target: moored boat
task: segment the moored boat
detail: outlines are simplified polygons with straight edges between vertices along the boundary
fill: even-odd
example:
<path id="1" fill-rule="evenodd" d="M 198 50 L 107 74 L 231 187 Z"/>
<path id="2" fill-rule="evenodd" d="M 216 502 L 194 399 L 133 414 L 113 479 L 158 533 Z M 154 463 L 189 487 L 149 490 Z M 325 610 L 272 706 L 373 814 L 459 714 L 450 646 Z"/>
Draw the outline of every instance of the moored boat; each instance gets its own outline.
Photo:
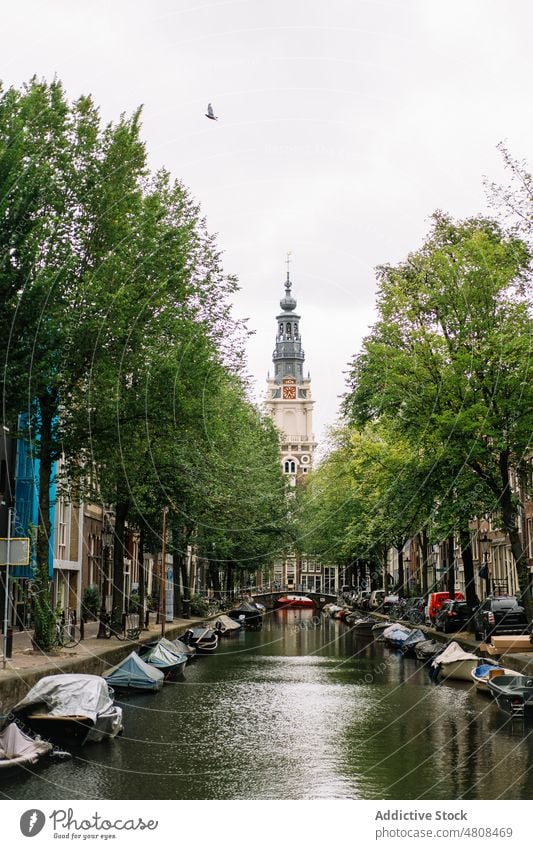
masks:
<path id="1" fill-rule="evenodd" d="M 419 660 L 425 663 L 428 662 L 434 658 L 444 650 L 444 644 L 435 640 L 427 640 L 427 639 L 416 644 L 414 652 L 418 660 Z"/>
<path id="2" fill-rule="evenodd" d="M 163 688 L 164 678 L 163 671 L 146 662 L 136 653 L 136 652 L 132 652 L 118 664 L 105 672 L 103 676 L 114 689 L 148 691 L 158 691 Z"/>
<path id="3" fill-rule="evenodd" d="M 9 723 L 0 734 L 0 769 L 6 769 L 14 767 L 35 764 L 39 759 L 51 754 L 53 748 L 51 743 L 47 741 L 33 738 L 25 733 L 14 723 Z"/>
<path id="4" fill-rule="evenodd" d="M 56 743 L 75 742 L 81 745 L 114 737 L 122 731 L 122 709 L 113 702 L 114 693 L 103 677 L 94 675 L 68 673 L 42 677 L 12 710 L 13 716 L 35 733 Z"/>
<path id="5" fill-rule="evenodd" d="M 472 679 L 471 672 L 480 663 L 480 658 L 476 655 L 464 651 L 457 642 L 453 641 L 432 661 L 432 667 L 435 672 L 434 677 L 440 677 L 445 679 L 466 681 L 470 682 Z"/>
<path id="6" fill-rule="evenodd" d="M 186 654 L 180 652 L 174 644 L 164 638 L 160 638 L 156 643 L 149 644 L 141 648 L 141 657 L 144 662 L 154 667 L 163 673 L 165 680 L 169 680 L 172 678 L 182 674 L 188 659 Z"/>
<path id="7" fill-rule="evenodd" d="M 533 722 L 533 678 L 514 673 L 510 675 L 500 675 L 488 680 L 487 687 L 495 698 L 499 708 L 514 719 L 523 719 L 529 722 Z"/>
<path id="8" fill-rule="evenodd" d="M 212 628 L 198 627 L 188 629 L 184 634 L 180 636 L 181 640 L 196 648 L 198 654 L 211 654 L 215 652 L 218 647 L 218 636 Z"/>
<path id="9" fill-rule="evenodd" d="M 224 614 L 220 614 L 215 623 L 215 631 L 222 636 L 229 636 L 235 634 L 237 634 L 242 631 L 242 626 L 238 621 Z"/>
<path id="10" fill-rule="evenodd" d="M 407 655 L 414 655 L 416 647 L 418 644 L 426 641 L 426 636 L 420 629 L 413 629 L 404 641 L 402 642 L 401 647 L 402 652 Z"/>
<path id="11" fill-rule="evenodd" d="M 196 649 L 194 646 L 190 646 L 178 638 L 169 641 L 175 649 L 177 649 L 179 653 L 184 653 L 187 657 L 187 662 L 190 662 L 196 655 Z"/>
<path id="12" fill-rule="evenodd" d="M 275 604 L 276 608 L 286 607 L 295 608 L 300 608 L 315 609 L 315 602 L 307 596 L 301 595 L 287 594 L 282 596 L 277 599 Z"/>
<path id="13" fill-rule="evenodd" d="M 372 617 L 358 618 L 349 622 L 349 616 L 345 620 L 351 627 L 354 633 L 359 636 L 372 636 L 372 629 L 375 624 L 375 620 Z"/>
<path id="14" fill-rule="evenodd" d="M 503 675 L 507 675 L 519 677 L 524 677 L 521 673 L 490 663 L 485 663 L 479 665 L 471 671 L 471 676 L 478 691 L 492 696 L 488 686 L 488 682 Z"/>
<path id="15" fill-rule="evenodd" d="M 387 621 L 377 621 L 372 628 L 372 634 L 376 640 L 383 640 L 383 635 L 384 631 L 391 627 L 394 623 Z"/>
<path id="16" fill-rule="evenodd" d="M 239 606 L 229 611 L 228 616 L 237 621 L 245 628 L 261 628 L 263 611 L 260 609 L 252 602 L 243 601 Z"/>
<path id="17" fill-rule="evenodd" d="M 395 623 L 383 631 L 382 635 L 385 642 L 394 647 L 399 648 L 409 635 L 412 630 L 407 627 L 398 623 Z"/>

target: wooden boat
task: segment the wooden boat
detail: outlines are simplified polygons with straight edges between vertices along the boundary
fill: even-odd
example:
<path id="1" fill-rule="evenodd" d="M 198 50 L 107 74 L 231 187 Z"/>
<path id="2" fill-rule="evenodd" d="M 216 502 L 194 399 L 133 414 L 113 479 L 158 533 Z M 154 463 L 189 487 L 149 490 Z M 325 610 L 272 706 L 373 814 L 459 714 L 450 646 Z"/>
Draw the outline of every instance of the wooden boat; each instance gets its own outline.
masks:
<path id="1" fill-rule="evenodd" d="M 169 680 L 182 674 L 188 659 L 186 654 L 180 653 L 174 644 L 164 638 L 160 638 L 156 643 L 148 644 L 140 649 L 142 660 L 146 663 L 153 666 L 162 672 L 165 680 Z"/>
<path id="2" fill-rule="evenodd" d="M 213 629 L 202 627 L 188 629 L 184 634 L 180 636 L 181 640 L 196 648 L 198 654 L 211 654 L 215 652 L 218 647 L 218 636 Z"/>
<path id="3" fill-rule="evenodd" d="M 162 689 L 164 681 L 164 672 L 155 666 L 146 662 L 135 652 L 131 652 L 127 657 L 114 667 L 105 672 L 103 676 L 114 689 L 148 691 L 156 692 Z"/>
<path id="4" fill-rule="evenodd" d="M 474 668 L 479 664 L 480 660 L 478 656 L 463 650 L 456 641 L 452 641 L 432 662 L 432 667 L 434 671 L 434 680 L 438 677 L 445 679 L 466 681 L 471 682 L 472 678 L 471 673 Z"/>
<path id="5" fill-rule="evenodd" d="M 277 599 L 275 604 L 276 608 L 284 607 L 315 609 L 315 602 L 307 596 L 294 595 L 290 594 L 283 595 Z"/>
<path id="6" fill-rule="evenodd" d="M 488 695 L 492 695 L 488 687 L 488 681 L 503 675 L 508 675 L 520 677 L 524 677 L 521 673 L 490 663 L 485 663 L 477 666 L 471 673 L 472 678 L 478 691 Z"/>
<path id="7" fill-rule="evenodd" d="M 245 628 L 261 628 L 263 611 L 258 608 L 254 603 L 243 601 L 239 606 L 229 611 L 228 616 L 237 621 Z"/>
<path id="8" fill-rule="evenodd" d="M 10 723 L 0 734 L 0 770 L 20 766 L 35 764 L 39 759 L 51 754 L 53 748 L 51 742 L 33 738 L 22 731 L 16 723 Z"/>
<path id="9" fill-rule="evenodd" d="M 240 622 L 222 613 L 217 619 L 215 623 L 215 632 L 220 636 L 229 636 L 237 634 L 242 631 L 242 626 Z"/>
<path id="10" fill-rule="evenodd" d="M 498 707 L 513 719 L 522 719 L 529 722 L 533 722 L 533 678 L 514 673 L 510 675 L 500 675 L 488 680 L 487 687 L 496 700 Z"/>
<path id="11" fill-rule="evenodd" d="M 122 709 L 113 703 L 114 693 L 102 676 L 69 673 L 42 677 L 28 693 L 12 710 L 14 718 L 19 720 L 33 732 L 51 741 L 60 743 L 73 742 L 81 745 L 92 742 L 98 742 L 115 736 L 122 731 Z"/>

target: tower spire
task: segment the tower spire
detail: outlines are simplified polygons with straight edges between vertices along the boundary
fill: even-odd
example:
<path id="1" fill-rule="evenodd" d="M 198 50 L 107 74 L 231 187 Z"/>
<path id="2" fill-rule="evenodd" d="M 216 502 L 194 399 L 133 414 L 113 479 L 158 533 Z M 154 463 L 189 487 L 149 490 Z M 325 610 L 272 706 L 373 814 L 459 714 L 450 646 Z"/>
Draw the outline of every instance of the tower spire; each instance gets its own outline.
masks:
<path id="1" fill-rule="evenodd" d="M 287 270 L 286 275 L 286 284 L 285 288 L 289 290 L 290 290 L 291 286 L 290 277 L 290 267 L 291 257 L 292 251 L 287 251 L 286 260 Z"/>

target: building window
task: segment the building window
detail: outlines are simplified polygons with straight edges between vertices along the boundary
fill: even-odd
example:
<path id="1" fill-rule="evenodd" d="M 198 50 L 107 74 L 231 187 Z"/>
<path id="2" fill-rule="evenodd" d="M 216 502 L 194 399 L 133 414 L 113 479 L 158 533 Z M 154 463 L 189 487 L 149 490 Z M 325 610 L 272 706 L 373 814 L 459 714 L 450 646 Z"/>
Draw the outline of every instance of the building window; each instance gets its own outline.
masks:
<path id="1" fill-rule="evenodd" d="M 296 472 L 296 464 L 294 460 L 286 460 L 284 463 L 284 469 L 285 473 L 289 474 L 295 474 Z"/>
<path id="2" fill-rule="evenodd" d="M 66 560 L 67 533 L 66 508 L 65 502 L 63 498 L 59 498 L 57 502 L 57 547 L 58 559 L 62 560 Z"/>

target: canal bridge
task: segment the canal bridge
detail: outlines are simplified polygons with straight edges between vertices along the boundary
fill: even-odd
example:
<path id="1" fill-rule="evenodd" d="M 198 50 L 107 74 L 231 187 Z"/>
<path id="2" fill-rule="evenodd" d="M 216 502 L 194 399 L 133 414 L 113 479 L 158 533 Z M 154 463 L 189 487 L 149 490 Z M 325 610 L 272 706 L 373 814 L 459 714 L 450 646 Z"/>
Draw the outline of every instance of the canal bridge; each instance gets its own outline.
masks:
<path id="1" fill-rule="evenodd" d="M 295 590 L 291 588 L 281 589 L 265 588 L 261 587 L 251 592 L 251 599 L 262 604 L 268 609 L 273 609 L 280 598 L 288 594 L 295 596 L 310 598 L 314 602 L 317 609 L 321 609 L 327 604 L 337 602 L 337 595 L 334 594 Z"/>

